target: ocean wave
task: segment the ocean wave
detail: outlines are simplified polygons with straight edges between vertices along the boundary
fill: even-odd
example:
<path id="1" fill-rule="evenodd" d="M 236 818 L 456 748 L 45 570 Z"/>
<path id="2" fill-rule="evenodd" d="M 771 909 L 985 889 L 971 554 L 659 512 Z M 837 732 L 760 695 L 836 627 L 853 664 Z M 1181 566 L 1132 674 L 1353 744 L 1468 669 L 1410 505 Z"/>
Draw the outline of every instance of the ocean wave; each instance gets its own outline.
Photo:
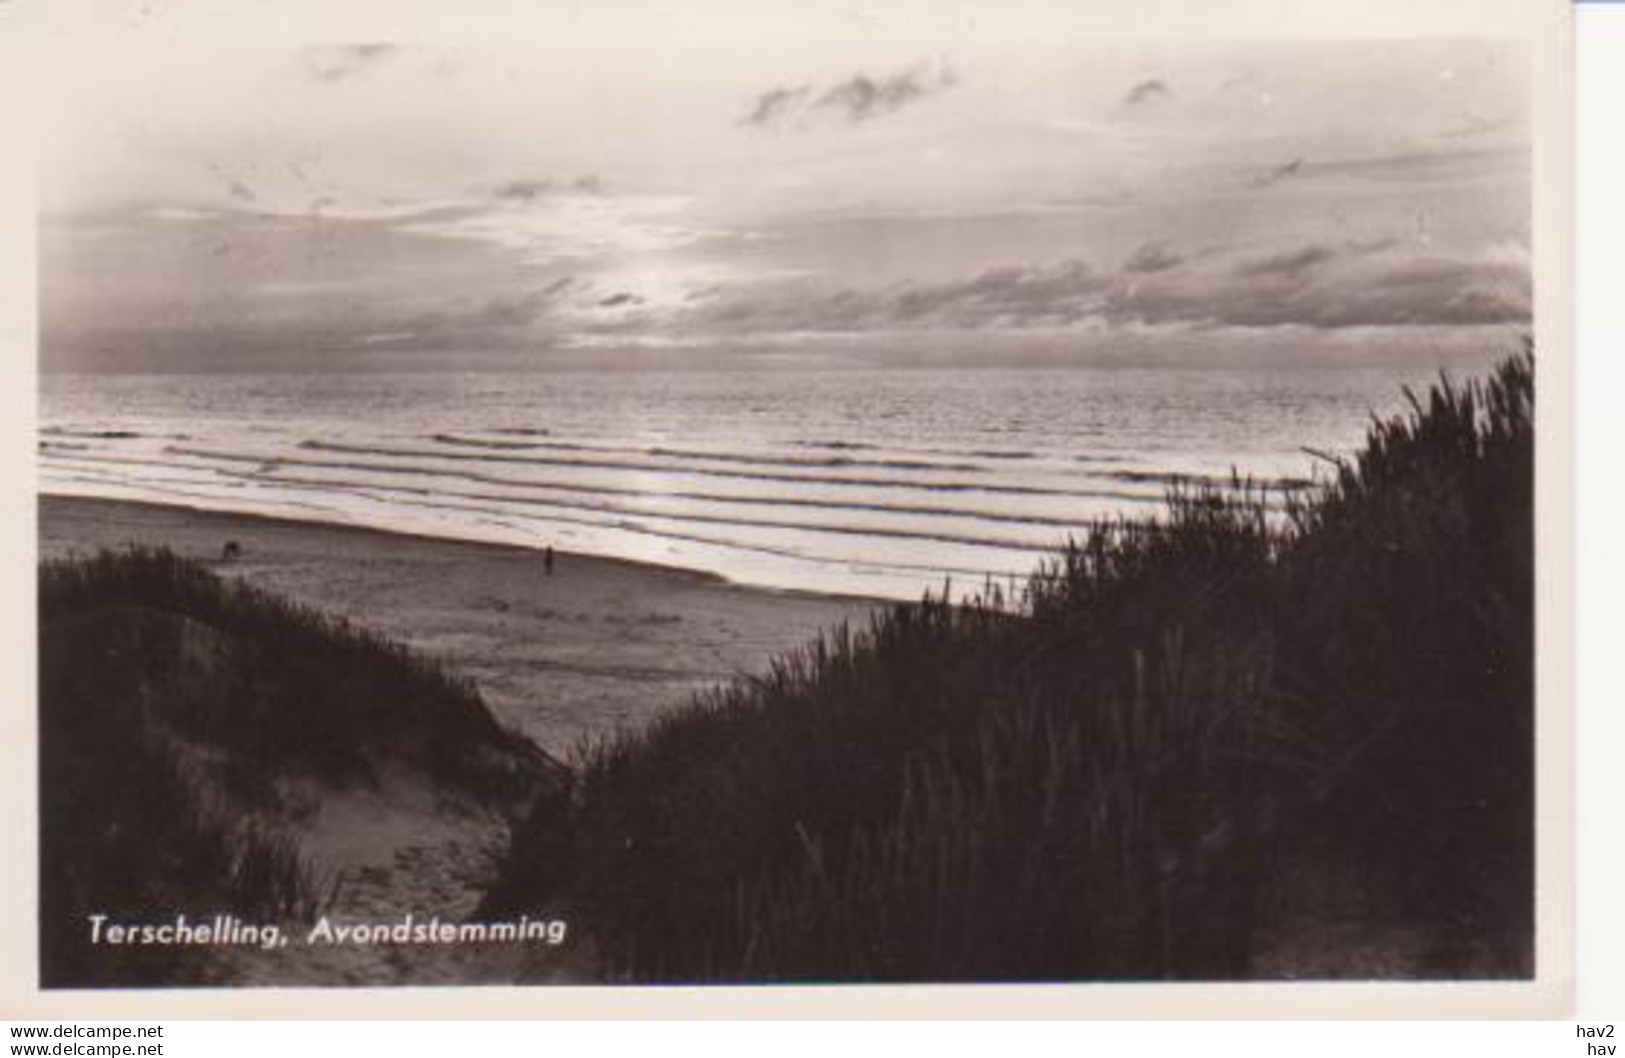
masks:
<path id="1" fill-rule="evenodd" d="M 1030 496 L 1088 496 L 1087 492 L 1072 489 L 1026 484 L 946 480 L 868 475 L 801 474 L 767 470 L 753 471 L 727 466 L 684 465 L 681 469 L 668 464 L 612 459 L 587 459 L 534 455 L 523 456 L 491 452 L 450 452 L 420 449 L 348 444 L 307 439 L 299 443 L 299 447 L 307 450 L 412 459 L 432 459 L 667 473 L 679 473 L 757 481 L 812 483 L 844 487 L 872 487 L 947 492 L 970 492 Z"/>
<path id="2" fill-rule="evenodd" d="M 545 523 L 613 531 L 666 541 L 697 544 L 722 551 L 753 554 L 869 574 L 919 574 L 963 576 L 979 582 L 984 579 L 1027 578 L 1026 567 L 992 569 L 939 562 L 915 562 L 893 556 L 881 562 L 844 553 L 824 554 L 731 537 L 654 526 L 636 520 L 622 519 L 608 521 L 567 511 L 545 513 Z M 186 505 L 258 516 L 294 507 L 310 512 L 312 521 L 323 523 L 350 518 L 355 513 L 348 508 L 299 501 L 280 494 L 272 505 L 243 504 L 239 497 L 224 497 L 201 488 L 201 483 L 188 479 L 142 479 L 139 485 L 124 477 L 92 471 L 83 476 L 57 477 L 59 485 L 91 483 L 111 487 L 116 493 L 144 492 L 164 496 Z M 486 523 L 520 531 L 537 531 L 539 527 L 516 524 L 510 509 L 474 503 L 445 502 L 436 491 L 369 486 L 345 488 L 283 480 L 278 484 L 320 496 L 342 495 L 376 500 L 392 509 L 413 508 L 432 514 L 453 513 L 474 515 Z M 1027 554 L 1044 554 L 1052 549 L 1011 546 L 996 550 Z M 447 539 L 468 539 L 464 536 L 446 534 Z M 679 520 L 661 514 L 655 520 Z M 398 530 L 398 524 L 375 527 Z M 69 491 L 69 495 L 99 495 Z M 44 481 L 49 484 L 54 476 L 47 474 Z M 413 531 L 428 528 L 414 524 Z"/>
<path id="3" fill-rule="evenodd" d="M 1080 518 L 988 510 L 984 508 L 954 507 L 844 500 L 840 501 L 778 495 L 713 493 L 664 489 L 657 491 L 607 485 L 514 478 L 468 471 L 403 464 L 387 464 L 280 457 L 272 459 L 257 455 L 213 453 L 190 448 L 184 452 L 194 458 L 260 465 L 255 477 L 276 473 L 283 466 L 388 474 L 426 476 L 523 489 L 537 489 L 625 497 L 655 497 L 709 503 L 798 508 L 835 511 L 847 510 L 921 517 L 949 517 L 1008 524 L 1063 527 L 1078 527 Z M 1069 493 L 1075 498 L 1136 503 L 1161 503 L 1162 496 L 1103 489 Z M 119 462 L 140 462 L 122 458 Z"/>
<path id="4" fill-rule="evenodd" d="M 882 458 L 858 459 L 847 456 L 746 455 L 734 453 L 655 446 L 642 447 L 593 445 L 559 441 L 539 442 L 496 441 L 449 434 L 434 434 L 431 439 L 437 443 L 455 446 L 499 450 L 535 450 L 564 451 L 610 455 L 625 455 L 746 465 L 822 468 L 843 467 L 981 473 L 987 469 L 972 463 Z"/>
<path id="5" fill-rule="evenodd" d="M 543 446 L 535 442 L 502 441 L 463 437 L 455 435 L 436 433 L 429 438 L 436 443 L 455 446 L 504 450 L 532 450 Z"/>
<path id="6" fill-rule="evenodd" d="M 1052 549 L 1053 543 L 1028 542 L 981 534 L 761 518 L 746 518 L 692 511 L 663 511 L 629 504 L 595 503 L 586 500 L 521 494 L 494 494 L 328 478 L 303 477 L 278 471 L 275 476 L 210 467 L 215 474 L 264 484 L 367 494 L 385 493 L 426 497 L 443 497 L 519 506 L 527 508 L 589 512 L 605 515 L 732 527 L 742 529 L 767 529 L 940 543 L 1038 553 Z M 106 459 L 82 461 L 126 464 L 139 461 Z M 243 461 L 262 462 L 258 457 L 243 456 Z M 976 516 L 968 513 L 959 516 L 974 522 Z M 81 460 L 75 458 L 62 461 L 70 464 Z"/>
<path id="7" fill-rule="evenodd" d="M 48 426 L 40 429 L 40 434 L 90 440 L 122 440 L 139 439 L 146 435 L 136 431 L 125 429 L 82 429 L 58 426 Z"/>
<path id="8" fill-rule="evenodd" d="M 1279 491 L 1294 491 L 1312 487 L 1314 483 L 1311 479 L 1291 476 L 1263 477 L 1236 476 L 1230 473 L 1211 473 L 1123 470 L 1111 472 L 1103 476 L 1126 483 L 1162 485 L 1171 488 L 1213 488 L 1222 491 L 1244 491 L 1250 488 Z"/>

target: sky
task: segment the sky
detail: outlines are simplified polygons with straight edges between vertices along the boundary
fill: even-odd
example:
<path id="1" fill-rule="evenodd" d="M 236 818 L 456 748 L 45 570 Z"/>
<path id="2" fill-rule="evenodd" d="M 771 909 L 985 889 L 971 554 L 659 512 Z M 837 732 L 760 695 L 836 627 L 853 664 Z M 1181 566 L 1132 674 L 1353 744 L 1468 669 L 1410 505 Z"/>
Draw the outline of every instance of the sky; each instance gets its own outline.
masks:
<path id="1" fill-rule="evenodd" d="M 40 232 L 41 356 L 45 370 L 302 370 L 533 364 L 544 367 L 1020 365 L 1106 361 L 1333 362 L 1511 346 L 1530 323 L 1530 88 L 1521 48 L 1492 41 L 1091 39 L 1034 28 L 924 35 L 834 18 L 751 33 L 573 26 L 560 17 L 496 41 L 168 39 L 161 47 L 64 49 L 45 106 Z"/>

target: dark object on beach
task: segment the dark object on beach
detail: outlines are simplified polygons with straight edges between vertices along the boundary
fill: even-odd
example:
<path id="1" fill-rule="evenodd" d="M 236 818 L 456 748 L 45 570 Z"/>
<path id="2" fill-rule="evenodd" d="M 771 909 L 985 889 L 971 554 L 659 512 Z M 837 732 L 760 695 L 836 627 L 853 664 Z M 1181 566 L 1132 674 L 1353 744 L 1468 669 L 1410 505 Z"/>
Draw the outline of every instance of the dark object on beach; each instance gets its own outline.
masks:
<path id="1" fill-rule="evenodd" d="M 222 548 L 221 557 L 223 561 L 231 561 L 237 559 L 241 556 L 242 550 L 238 542 L 229 539 Z"/>
<path id="2" fill-rule="evenodd" d="M 553 573 L 555 561 L 554 549 L 549 545 L 544 551 L 544 566 L 546 574 L 550 576 Z"/>

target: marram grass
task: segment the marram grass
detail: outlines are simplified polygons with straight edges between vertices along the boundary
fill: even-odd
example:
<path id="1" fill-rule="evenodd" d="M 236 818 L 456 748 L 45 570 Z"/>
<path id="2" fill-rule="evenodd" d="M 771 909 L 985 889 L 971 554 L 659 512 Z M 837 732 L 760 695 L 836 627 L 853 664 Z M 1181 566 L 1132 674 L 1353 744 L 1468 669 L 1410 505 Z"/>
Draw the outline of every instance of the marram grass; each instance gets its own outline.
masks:
<path id="1" fill-rule="evenodd" d="M 570 787 L 538 801 L 487 904 L 491 907 L 567 907 L 600 949 L 607 979 L 631 981 L 870 981 L 1239 978 L 1283 970 L 1268 957 L 1281 938 L 1348 921 L 1424 940 L 1422 962 L 1394 967 L 1394 974 L 1521 976 L 1531 969 L 1533 822 L 1533 355 L 1527 348 L 1480 383 L 1439 382 L 1404 415 L 1372 422 L 1364 449 L 1278 513 L 1261 491 L 1175 490 L 1163 518 L 1094 525 L 1035 572 L 1024 588 L 958 607 L 936 597 L 886 610 L 861 630 L 842 628 L 775 662 L 766 674 L 707 693 L 644 729 L 584 749 Z"/>

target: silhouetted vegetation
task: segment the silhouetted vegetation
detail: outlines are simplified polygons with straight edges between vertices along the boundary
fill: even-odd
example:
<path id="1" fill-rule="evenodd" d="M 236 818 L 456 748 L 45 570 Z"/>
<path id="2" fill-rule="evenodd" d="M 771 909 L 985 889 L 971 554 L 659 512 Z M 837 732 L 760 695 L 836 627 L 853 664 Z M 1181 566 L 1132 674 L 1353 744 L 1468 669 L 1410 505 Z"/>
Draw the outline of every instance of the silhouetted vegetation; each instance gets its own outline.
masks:
<path id="1" fill-rule="evenodd" d="M 645 728 L 584 750 L 574 783 L 537 801 L 486 909 L 565 907 L 597 942 L 611 980 L 1018 980 L 1249 977 L 1269 939 L 1336 919 L 1403 928 L 1429 939 L 1427 965 L 1396 970 L 1433 976 L 1530 974 L 1533 930 L 1533 357 L 1526 349 L 1480 385 L 1440 383 L 1405 416 L 1374 423 L 1364 450 L 1280 518 L 1253 492 L 1175 491 L 1165 518 L 1098 525 L 1033 576 L 1020 597 L 955 606 L 937 598 L 884 611 L 859 633 L 842 629 L 777 662 L 765 676 L 716 690 Z"/>
<path id="2" fill-rule="evenodd" d="M 502 728 L 485 707 L 473 683 L 371 631 L 240 582 L 221 579 L 205 567 L 162 550 L 136 548 L 89 558 L 44 562 L 40 569 L 40 612 L 42 629 L 107 624 L 108 650 L 120 651 L 119 639 L 140 638 L 121 647 L 147 666 L 178 665 L 207 673 L 207 679 L 177 682 L 162 704 L 162 719 L 186 735 L 217 744 L 250 781 L 265 770 L 306 773 L 332 784 L 372 783 L 378 759 L 400 759 L 421 767 L 447 787 L 500 796 L 529 788 L 527 771 L 503 769 L 479 749 L 495 749 L 520 760 L 540 757 L 529 741 Z M 118 666 L 84 665 L 82 656 L 64 659 L 63 670 L 98 668 L 105 674 Z M 89 649 L 82 636 L 65 636 L 79 651 Z M 229 652 L 229 664 L 216 663 Z"/>
<path id="3" fill-rule="evenodd" d="M 181 911 L 196 919 L 228 911 L 266 921 L 309 918 L 330 879 L 317 878 L 300 854 L 294 825 L 305 810 L 300 791 L 377 785 L 386 771 L 425 774 L 443 795 L 497 806 L 531 797 L 548 762 L 530 743 L 497 725 L 471 684 L 371 633 L 215 574 L 162 550 L 134 550 L 40 564 L 40 644 L 42 979 L 47 986 L 174 983 L 197 969 L 197 957 L 176 949 L 90 949 L 87 915 L 107 914 L 115 921 L 170 921 Z"/>

